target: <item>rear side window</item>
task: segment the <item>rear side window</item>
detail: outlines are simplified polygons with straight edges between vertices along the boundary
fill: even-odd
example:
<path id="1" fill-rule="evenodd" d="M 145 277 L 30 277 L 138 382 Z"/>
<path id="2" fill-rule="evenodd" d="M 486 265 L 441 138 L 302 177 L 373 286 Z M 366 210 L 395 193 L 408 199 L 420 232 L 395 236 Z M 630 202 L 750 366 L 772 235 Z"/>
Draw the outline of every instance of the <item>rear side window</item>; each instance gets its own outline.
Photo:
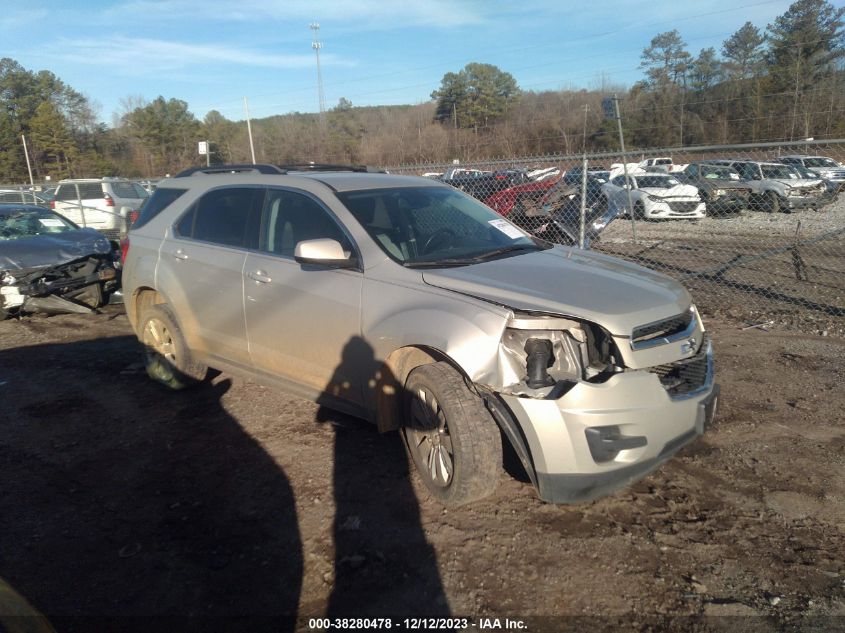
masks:
<path id="1" fill-rule="evenodd" d="M 234 187 L 214 190 L 207 193 L 196 202 L 175 227 L 180 236 L 227 246 L 253 248 L 257 247 L 259 232 L 261 207 L 263 203 L 265 189 L 252 187 Z"/>
<path id="2" fill-rule="evenodd" d="M 56 194 L 55 199 L 59 201 L 66 201 L 77 200 L 77 193 L 75 184 L 63 184 L 58 187 Z"/>
<path id="3" fill-rule="evenodd" d="M 104 199 L 104 194 L 102 184 L 98 182 L 91 183 L 78 183 L 79 192 L 80 198 L 84 200 L 91 199 Z"/>
<path id="4" fill-rule="evenodd" d="M 185 189 L 158 188 L 151 197 L 147 198 L 141 207 L 139 215 L 132 228 L 139 228 L 147 223 L 159 214 L 188 190 Z"/>
<path id="5" fill-rule="evenodd" d="M 146 197 L 146 192 L 144 192 L 140 195 L 136 189 L 134 183 L 122 181 L 115 181 L 111 183 L 110 182 L 112 190 L 117 197 L 124 198 L 142 198 Z M 139 185 L 139 189 L 143 190 Z"/>

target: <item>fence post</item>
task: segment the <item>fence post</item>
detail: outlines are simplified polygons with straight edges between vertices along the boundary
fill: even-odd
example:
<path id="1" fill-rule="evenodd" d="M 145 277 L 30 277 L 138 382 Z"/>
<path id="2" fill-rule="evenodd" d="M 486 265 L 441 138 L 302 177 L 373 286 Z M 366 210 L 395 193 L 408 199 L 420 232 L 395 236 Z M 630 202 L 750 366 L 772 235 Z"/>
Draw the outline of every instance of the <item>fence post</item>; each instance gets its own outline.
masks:
<path id="1" fill-rule="evenodd" d="M 584 156 L 582 164 L 581 193 L 580 212 L 579 248 L 583 250 L 585 247 L 585 234 L 586 212 L 587 180 L 587 172 L 588 162 L 586 156 Z"/>

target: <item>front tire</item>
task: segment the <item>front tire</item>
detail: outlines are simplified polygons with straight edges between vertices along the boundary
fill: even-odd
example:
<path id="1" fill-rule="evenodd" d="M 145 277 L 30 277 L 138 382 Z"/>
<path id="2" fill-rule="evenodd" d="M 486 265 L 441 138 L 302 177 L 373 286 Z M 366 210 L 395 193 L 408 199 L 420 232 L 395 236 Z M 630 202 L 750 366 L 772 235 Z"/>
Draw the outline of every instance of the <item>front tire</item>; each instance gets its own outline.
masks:
<path id="1" fill-rule="evenodd" d="M 406 383 L 405 425 L 402 429 L 408 451 L 420 479 L 429 493 L 444 505 L 457 506 L 488 496 L 495 490 L 500 476 L 502 461 L 501 435 L 495 422 L 480 398 L 468 388 L 462 375 L 445 361 L 415 368 L 411 373 Z"/>
<path id="2" fill-rule="evenodd" d="M 637 201 L 634 206 L 634 215 L 637 220 L 645 221 L 646 217 L 644 204 L 640 201 Z"/>
<path id="3" fill-rule="evenodd" d="M 766 194 L 766 208 L 769 213 L 778 213 L 781 209 L 780 201 L 778 196 L 775 192 L 771 191 Z"/>
<path id="4" fill-rule="evenodd" d="M 141 315 L 139 339 L 144 346 L 144 357 L 146 370 L 149 377 L 172 390 L 179 390 L 197 383 L 205 378 L 208 368 L 193 361 L 180 329 L 170 309 L 164 303 L 147 307 Z"/>

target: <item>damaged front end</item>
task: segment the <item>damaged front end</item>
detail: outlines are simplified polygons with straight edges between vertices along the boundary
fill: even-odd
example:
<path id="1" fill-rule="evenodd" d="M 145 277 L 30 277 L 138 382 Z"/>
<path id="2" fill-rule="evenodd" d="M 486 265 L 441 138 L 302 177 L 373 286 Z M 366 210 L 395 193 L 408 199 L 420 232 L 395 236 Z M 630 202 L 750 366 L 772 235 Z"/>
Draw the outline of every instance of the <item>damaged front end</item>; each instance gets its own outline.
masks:
<path id="1" fill-rule="evenodd" d="M 8 315 L 23 312 L 70 312 L 85 313 L 104 304 L 109 294 L 117 289 L 119 281 L 112 252 L 104 254 L 91 255 L 54 265 L 12 269 L 0 271 L 0 314 Z"/>
<path id="2" fill-rule="evenodd" d="M 597 324 L 571 318 L 517 313 L 509 320 L 499 345 L 497 383 L 482 385 L 480 391 L 493 415 L 508 438 L 543 500 L 559 503 L 591 500 L 640 479 L 705 430 L 714 415 L 718 390 L 713 381 L 712 350 L 696 310 L 692 306 L 686 313 L 667 320 L 665 327 L 635 328 L 629 336 L 613 335 Z"/>

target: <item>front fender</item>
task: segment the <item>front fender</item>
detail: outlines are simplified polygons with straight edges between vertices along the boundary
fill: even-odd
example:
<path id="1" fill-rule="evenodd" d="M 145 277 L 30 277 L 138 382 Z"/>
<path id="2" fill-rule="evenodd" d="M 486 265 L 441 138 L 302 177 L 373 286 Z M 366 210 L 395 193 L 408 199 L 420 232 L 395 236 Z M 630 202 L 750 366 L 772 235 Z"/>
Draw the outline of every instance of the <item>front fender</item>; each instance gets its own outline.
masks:
<path id="1" fill-rule="evenodd" d="M 364 310 L 362 317 L 362 331 L 364 339 L 373 347 L 374 358 L 384 361 L 394 350 L 411 346 L 432 348 L 440 351 L 453 361 L 473 382 L 488 382 L 496 367 L 498 345 L 511 311 L 500 306 L 435 288 L 406 287 L 386 282 L 368 280 L 364 283 L 362 303 Z"/>

